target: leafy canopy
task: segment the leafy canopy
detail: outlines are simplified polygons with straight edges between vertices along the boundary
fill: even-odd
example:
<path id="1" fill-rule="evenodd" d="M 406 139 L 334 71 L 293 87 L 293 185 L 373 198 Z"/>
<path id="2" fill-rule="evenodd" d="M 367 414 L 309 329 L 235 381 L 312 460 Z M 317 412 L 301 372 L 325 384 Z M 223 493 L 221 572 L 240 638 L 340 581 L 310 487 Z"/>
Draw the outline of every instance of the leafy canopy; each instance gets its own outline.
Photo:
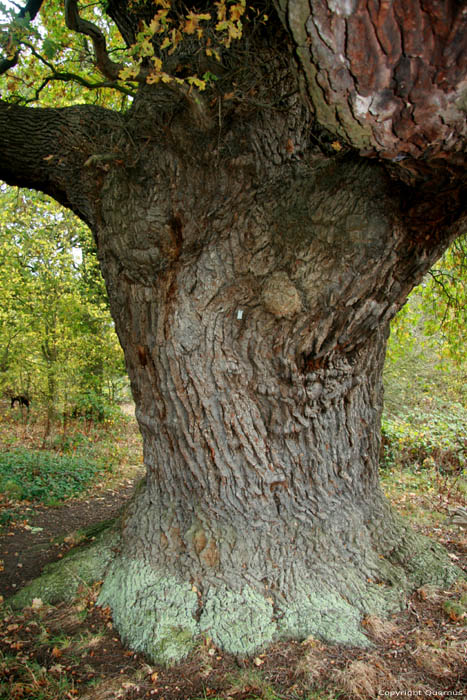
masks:
<path id="1" fill-rule="evenodd" d="M 425 277 L 421 284 L 413 290 L 406 304 L 392 321 L 384 374 L 385 380 L 385 405 L 388 413 L 395 415 L 409 407 L 415 408 L 420 404 L 442 396 L 452 401 L 464 404 L 467 398 L 466 383 L 467 370 L 465 353 L 467 318 L 467 258 L 466 251 L 467 239 L 465 235 L 455 241 L 436 265 Z"/>
<path id="2" fill-rule="evenodd" d="M 26 393 L 32 397 L 34 405 L 42 404 L 64 410 L 112 393 L 111 387 L 124 375 L 123 360 L 109 312 L 104 284 L 98 266 L 90 231 L 69 212 L 51 201 L 43 195 L 4 186 L 0 191 L 0 288 L 2 295 L 0 315 L 0 390 L 7 395 Z"/>
<path id="3" fill-rule="evenodd" d="M 107 4 L 101 1 L 78 4 L 78 0 L 29 0 L 21 11 L 6 0 L 0 1 L 0 50 L 3 55 L 0 65 L 2 97 L 16 102 L 66 106 L 81 101 L 110 104 L 115 107 L 135 94 L 138 85 L 160 83 L 186 90 L 203 90 L 222 73 L 225 53 L 235 41 L 241 38 L 245 19 L 259 25 L 267 21 L 267 2 L 259 8 L 247 5 L 247 0 L 219 0 L 199 9 L 187 7 L 175 0 L 157 0 L 153 3 L 133 1 L 127 5 L 130 12 L 144 5 L 143 16 L 133 41 L 126 42 L 106 12 Z"/>

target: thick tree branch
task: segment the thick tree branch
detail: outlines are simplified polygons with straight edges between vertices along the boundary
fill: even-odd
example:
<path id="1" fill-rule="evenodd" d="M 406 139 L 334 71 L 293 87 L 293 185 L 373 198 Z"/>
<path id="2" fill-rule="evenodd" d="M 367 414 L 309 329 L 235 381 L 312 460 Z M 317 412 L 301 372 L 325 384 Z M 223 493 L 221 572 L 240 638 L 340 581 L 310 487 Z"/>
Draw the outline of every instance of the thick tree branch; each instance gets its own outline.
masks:
<path id="1" fill-rule="evenodd" d="M 113 62 L 108 55 L 105 37 L 102 31 L 92 22 L 82 19 L 79 14 L 77 4 L 77 0 L 65 0 L 65 18 L 67 26 L 72 30 L 89 37 L 93 44 L 96 61 L 96 66 L 102 73 L 106 77 L 112 81 L 116 81 L 123 66 L 123 64 Z"/>
<path id="2" fill-rule="evenodd" d="M 0 179 L 12 185 L 36 189 L 50 195 L 65 206 L 71 209 L 87 223 L 92 224 L 95 214 L 94 210 L 96 183 L 84 166 L 87 159 L 100 147 L 106 144 L 108 135 L 117 130 L 119 119 L 118 115 L 96 106 L 84 105 L 60 109 L 33 108 L 0 102 Z"/>
<path id="3" fill-rule="evenodd" d="M 36 17 L 42 5 L 44 0 L 28 0 L 27 4 L 20 11 L 17 16 L 17 19 L 23 19 L 28 16 L 32 20 Z M 0 76 L 16 65 L 20 53 L 17 50 L 12 58 L 6 58 L 0 61 Z"/>

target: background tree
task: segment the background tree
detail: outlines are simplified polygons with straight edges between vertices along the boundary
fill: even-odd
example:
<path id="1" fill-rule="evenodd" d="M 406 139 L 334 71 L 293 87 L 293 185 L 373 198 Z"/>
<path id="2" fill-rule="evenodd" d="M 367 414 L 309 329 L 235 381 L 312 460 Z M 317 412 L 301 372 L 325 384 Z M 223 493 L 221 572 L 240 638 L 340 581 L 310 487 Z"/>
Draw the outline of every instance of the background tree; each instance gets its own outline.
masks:
<path id="1" fill-rule="evenodd" d="M 392 323 L 385 368 L 385 408 L 397 414 L 402 407 L 415 407 L 427 399 L 466 401 L 466 376 L 465 337 L 467 305 L 466 291 L 467 291 L 465 241 L 464 236 L 455 241 L 442 258 L 410 295 L 409 301 L 398 314 Z"/>
<path id="2" fill-rule="evenodd" d="M 78 222 L 72 215 L 38 195 L 22 193 L 4 187 L 0 195 L 0 209 L 2 220 L 0 285 L 3 300 L 0 321 L 0 340 L 2 349 L 1 383 L 3 392 L 9 395 L 25 394 L 31 398 L 34 407 L 44 406 L 47 413 L 47 435 L 52 419 L 74 413 L 96 418 L 102 417 L 105 406 L 114 398 L 112 389 L 124 373 L 121 352 L 115 337 L 102 280 L 97 274 L 97 266 L 89 230 Z"/>
<path id="3" fill-rule="evenodd" d="M 407 590 L 428 580 L 446 584 L 456 576 L 443 552 L 413 533 L 393 515 L 379 488 L 381 377 L 389 320 L 465 224 L 465 50 L 467 14 L 461 2 L 331 0 L 189 4 L 112 1 L 79 9 L 76 0 L 44 6 L 40 30 L 26 22 L 26 11 L 6 33 L 4 69 L 11 100 L 0 103 L 0 174 L 8 183 L 44 190 L 77 214 L 93 231 L 115 323 L 124 350 L 143 438 L 148 477 L 124 520 L 118 554 L 106 577 L 99 601 L 111 606 L 117 627 L 129 644 L 165 661 L 185 654 L 197 633 L 209 634 L 219 647 L 246 654 L 274 638 L 315 635 L 341 642 L 366 642 L 359 625 L 362 614 L 383 613 L 399 606 Z M 79 104 L 73 87 L 65 109 L 47 107 L 67 81 L 91 88 L 99 103 L 101 89 L 110 86 L 129 109 Z M 29 1 L 30 17 L 38 12 L 38 2 Z M 17 104 L 41 100 L 41 109 Z"/>

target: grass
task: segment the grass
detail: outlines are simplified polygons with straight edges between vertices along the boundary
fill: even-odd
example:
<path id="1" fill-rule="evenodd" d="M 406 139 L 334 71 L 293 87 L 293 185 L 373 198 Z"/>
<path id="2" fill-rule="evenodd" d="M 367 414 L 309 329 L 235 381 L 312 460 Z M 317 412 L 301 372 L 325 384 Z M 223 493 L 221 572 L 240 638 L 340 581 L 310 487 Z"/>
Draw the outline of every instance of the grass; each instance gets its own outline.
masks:
<path id="1" fill-rule="evenodd" d="M 467 410 L 457 402 L 446 405 L 431 399 L 424 406 L 385 416 L 382 427 L 383 440 L 382 444 L 381 477 L 382 484 L 388 497 L 395 506 L 419 528 L 438 528 L 444 524 L 448 515 L 457 507 L 464 507 L 467 499 L 466 461 L 467 453 Z"/>
<path id="2" fill-rule="evenodd" d="M 10 410 L 8 402 L 0 401 L 0 490 L 13 504 L 0 512 L 0 528 L 17 519 L 18 513 L 17 502 L 22 500 L 40 502 L 46 505 L 58 505 L 69 499 L 86 495 L 91 487 L 111 487 L 121 482 L 128 472 L 132 475 L 136 467 L 142 469 L 142 455 L 141 438 L 133 418 L 121 413 L 117 418 L 114 410 L 112 419 L 100 424 L 79 420 L 69 421 L 65 429 L 60 423 L 53 425 L 48 435 L 44 439 L 44 420 L 40 413 L 31 410 L 26 424 L 21 415 Z"/>
<path id="3" fill-rule="evenodd" d="M 383 444 L 382 467 L 388 469 L 396 467 L 409 467 L 413 470 L 435 467 L 440 474 L 461 474 L 467 464 L 467 409 L 456 401 L 448 404 L 433 399 L 425 400 L 423 405 L 384 416 L 382 426 Z"/>

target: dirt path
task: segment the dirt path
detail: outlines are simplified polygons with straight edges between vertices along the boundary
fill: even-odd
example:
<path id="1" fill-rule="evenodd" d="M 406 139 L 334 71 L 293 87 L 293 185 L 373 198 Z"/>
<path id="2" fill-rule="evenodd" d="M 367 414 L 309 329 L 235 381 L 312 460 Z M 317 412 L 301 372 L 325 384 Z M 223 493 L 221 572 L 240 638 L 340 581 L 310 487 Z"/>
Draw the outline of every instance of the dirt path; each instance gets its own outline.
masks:
<path id="1" fill-rule="evenodd" d="M 125 502 L 129 500 L 141 475 L 132 479 L 126 479 L 117 488 L 99 491 L 86 500 L 76 499 L 57 507 L 48 507 L 32 504 L 22 505 L 16 511 L 22 514 L 0 533 L 0 594 L 5 599 L 23 587 L 25 583 L 39 575 L 46 564 L 58 559 L 77 542 L 76 531 L 114 517 Z"/>

